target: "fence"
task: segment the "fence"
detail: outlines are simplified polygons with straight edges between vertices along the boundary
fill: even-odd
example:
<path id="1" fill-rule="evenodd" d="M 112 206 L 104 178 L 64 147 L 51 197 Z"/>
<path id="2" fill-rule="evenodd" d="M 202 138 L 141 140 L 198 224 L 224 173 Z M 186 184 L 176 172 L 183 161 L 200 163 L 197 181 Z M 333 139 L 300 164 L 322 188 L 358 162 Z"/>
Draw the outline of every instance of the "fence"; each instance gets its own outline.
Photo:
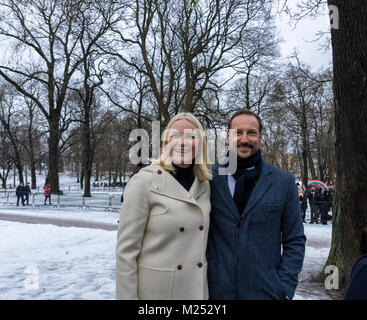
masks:
<path id="1" fill-rule="evenodd" d="M 80 209 L 86 210 L 94 208 L 97 209 L 103 209 L 106 211 L 112 211 L 116 212 L 120 210 L 121 206 L 121 192 L 119 193 L 96 192 L 92 193 L 92 197 L 84 197 L 82 193 L 78 192 L 64 192 L 64 195 L 51 195 L 51 205 L 49 205 L 49 200 L 47 200 L 47 206 L 57 208 L 76 207 Z M 0 191 L 0 206 L 16 206 L 17 202 L 17 199 L 15 191 Z M 45 205 L 45 198 L 42 192 L 32 192 L 29 197 L 29 205 L 32 207 L 39 207 Z M 18 205 L 22 205 L 21 200 Z"/>

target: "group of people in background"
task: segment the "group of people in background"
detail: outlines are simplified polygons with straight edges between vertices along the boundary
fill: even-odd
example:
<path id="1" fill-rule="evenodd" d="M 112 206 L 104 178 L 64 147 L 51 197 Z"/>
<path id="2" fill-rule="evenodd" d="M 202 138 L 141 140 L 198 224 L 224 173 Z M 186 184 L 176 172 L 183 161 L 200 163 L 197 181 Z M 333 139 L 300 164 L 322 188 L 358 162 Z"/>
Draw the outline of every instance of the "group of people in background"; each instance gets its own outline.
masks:
<path id="1" fill-rule="evenodd" d="M 17 202 L 17 206 L 19 206 L 19 201 L 21 200 L 23 206 L 28 205 L 29 205 L 29 195 L 31 194 L 31 190 L 30 185 L 28 182 L 25 187 L 23 183 L 20 183 L 16 189 Z"/>
<path id="2" fill-rule="evenodd" d="M 302 217 L 304 223 L 306 222 L 305 217 L 306 217 L 307 203 L 307 199 L 310 206 L 310 224 L 314 223 L 318 224 L 320 223 L 326 225 L 328 220 L 328 213 L 332 207 L 334 191 L 332 187 L 329 188 L 329 190 L 325 190 L 318 186 L 312 185 L 306 189 L 298 185 L 298 191 L 299 199 L 301 207 Z"/>
<path id="3" fill-rule="evenodd" d="M 21 200 L 23 206 L 28 205 L 29 205 L 29 197 L 32 192 L 31 193 L 30 183 L 27 183 L 25 187 L 23 183 L 21 183 L 17 186 L 16 190 L 17 202 L 17 206 L 19 206 L 19 201 Z M 50 206 L 51 204 L 51 188 L 50 184 L 46 184 L 44 190 L 44 194 L 45 198 L 44 203 L 46 205 L 47 198 L 49 201 Z"/>

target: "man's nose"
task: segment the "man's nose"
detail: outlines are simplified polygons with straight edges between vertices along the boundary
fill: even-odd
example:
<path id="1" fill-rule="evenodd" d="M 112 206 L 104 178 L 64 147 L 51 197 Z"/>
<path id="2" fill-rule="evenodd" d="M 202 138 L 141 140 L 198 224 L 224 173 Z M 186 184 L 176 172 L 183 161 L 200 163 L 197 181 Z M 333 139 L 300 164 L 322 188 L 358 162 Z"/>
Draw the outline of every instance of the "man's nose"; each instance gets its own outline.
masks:
<path id="1" fill-rule="evenodd" d="M 243 133 L 240 137 L 238 142 L 242 143 L 246 143 L 250 141 L 249 140 L 246 133 Z"/>

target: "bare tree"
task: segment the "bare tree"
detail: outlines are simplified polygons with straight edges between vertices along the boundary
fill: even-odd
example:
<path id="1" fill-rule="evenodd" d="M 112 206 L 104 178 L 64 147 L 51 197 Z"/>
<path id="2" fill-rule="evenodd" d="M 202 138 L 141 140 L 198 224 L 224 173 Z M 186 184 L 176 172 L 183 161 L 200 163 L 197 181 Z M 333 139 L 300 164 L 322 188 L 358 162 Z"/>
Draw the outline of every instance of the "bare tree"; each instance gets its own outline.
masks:
<path id="1" fill-rule="evenodd" d="M 250 25 L 261 18 L 261 13 L 270 6 L 270 2 L 265 0 L 245 1 L 236 1 L 232 0 L 224 2 L 213 0 L 198 3 L 195 7 L 184 1 L 137 0 L 128 4 L 125 15 L 126 20 L 122 28 L 112 28 L 116 39 L 110 43 L 110 49 L 106 51 L 121 61 L 123 65 L 131 67 L 148 79 L 153 98 L 152 105 L 156 111 L 156 118 L 163 121 L 163 125 L 167 124 L 173 114 L 181 111 L 194 112 L 199 104 L 204 105 L 203 99 L 206 91 L 213 91 L 220 90 L 223 85 L 232 78 L 232 74 L 223 78 L 224 71 L 231 68 L 238 63 L 238 57 L 231 54 L 247 31 L 251 29 Z"/>
<path id="2" fill-rule="evenodd" d="M 87 1 L 31 0 L 22 2 L 14 0 L 2 0 L 0 4 L 2 13 L 0 27 L 0 35 L 8 40 L 13 46 L 12 57 L 0 65 L 0 74 L 5 80 L 16 88 L 19 92 L 33 101 L 48 121 L 49 131 L 48 146 L 49 150 L 48 159 L 48 179 L 52 186 L 52 192 L 59 193 L 59 181 L 58 177 L 60 154 L 60 148 L 59 144 L 62 138 L 60 130 L 60 122 L 63 115 L 68 88 L 70 82 L 78 67 L 85 60 L 85 55 L 80 54 L 80 39 L 85 37 L 89 40 L 86 51 L 91 52 L 93 47 L 106 32 L 110 26 L 111 20 L 114 14 L 115 1 Z M 46 99 L 39 99 L 26 89 L 25 84 L 31 80 L 36 82 L 44 88 Z M 30 50 L 30 55 L 26 57 L 22 55 L 16 55 L 20 48 Z M 96 17 L 96 11 L 101 9 L 103 13 Z M 14 76 L 18 76 L 21 80 L 17 81 Z"/>

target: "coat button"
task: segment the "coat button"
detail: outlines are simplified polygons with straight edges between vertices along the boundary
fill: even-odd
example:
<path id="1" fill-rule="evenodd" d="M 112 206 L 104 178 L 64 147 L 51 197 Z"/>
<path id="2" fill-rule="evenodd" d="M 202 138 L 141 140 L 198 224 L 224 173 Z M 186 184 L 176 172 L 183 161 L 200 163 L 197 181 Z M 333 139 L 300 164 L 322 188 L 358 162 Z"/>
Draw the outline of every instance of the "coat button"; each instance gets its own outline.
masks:
<path id="1" fill-rule="evenodd" d="M 202 224 L 199 228 L 201 231 L 204 230 L 204 226 Z"/>
<path id="2" fill-rule="evenodd" d="M 203 265 L 201 262 L 197 264 L 197 265 L 200 269 Z"/>
<path id="3" fill-rule="evenodd" d="M 179 270 L 183 269 L 182 268 L 182 265 L 178 265 L 177 268 Z"/>
<path id="4" fill-rule="evenodd" d="M 161 175 L 159 174 L 162 174 L 162 172 L 163 171 L 159 170 L 158 169 L 157 174 Z"/>
<path id="5" fill-rule="evenodd" d="M 184 232 L 185 228 L 184 230 L 184 227 L 182 227 L 178 230 L 180 230 L 180 232 Z"/>

